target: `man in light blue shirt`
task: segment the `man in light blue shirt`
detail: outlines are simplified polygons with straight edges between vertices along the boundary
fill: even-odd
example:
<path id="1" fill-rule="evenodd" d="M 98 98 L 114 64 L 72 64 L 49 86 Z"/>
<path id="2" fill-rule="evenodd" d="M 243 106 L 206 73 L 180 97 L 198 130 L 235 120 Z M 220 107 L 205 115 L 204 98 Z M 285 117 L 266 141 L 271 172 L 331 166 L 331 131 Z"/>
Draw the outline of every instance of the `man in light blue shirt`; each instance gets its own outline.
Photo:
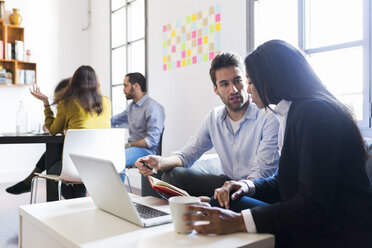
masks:
<path id="1" fill-rule="evenodd" d="M 129 104 L 128 108 L 121 113 L 112 117 L 111 122 L 111 127 L 127 127 L 129 131 L 129 135 L 128 142 L 125 149 L 126 159 L 126 166 L 134 165 L 135 161 L 140 157 L 152 154 L 158 154 L 159 143 L 164 127 L 165 114 L 163 106 L 151 98 L 146 93 L 146 78 L 140 73 L 136 72 L 127 74 L 124 79 L 124 87 L 123 91 L 129 101 L 130 99 L 134 100 Z"/>
<path id="2" fill-rule="evenodd" d="M 247 91 L 247 80 L 243 60 L 239 55 L 229 52 L 225 52 L 217 55 L 212 62 L 210 72 L 215 94 L 219 96 L 224 105 L 211 110 L 202 122 L 195 135 L 191 137 L 185 146 L 179 151 L 170 156 L 165 157 L 155 156 L 147 156 L 139 159 L 135 164 L 141 174 L 146 176 L 152 174 L 152 171 L 143 166 L 141 161 L 159 171 L 167 171 L 163 175 L 162 179 L 185 190 L 191 195 L 199 196 L 203 195 L 212 196 L 215 188 L 221 187 L 226 181 L 258 178 L 271 176 L 277 168 L 279 159 L 278 140 L 278 130 L 279 124 L 273 114 L 259 109 L 250 101 Z M 211 149 L 215 149 L 220 159 L 223 173 L 219 175 L 214 175 L 190 169 L 196 160 L 205 152 Z"/>

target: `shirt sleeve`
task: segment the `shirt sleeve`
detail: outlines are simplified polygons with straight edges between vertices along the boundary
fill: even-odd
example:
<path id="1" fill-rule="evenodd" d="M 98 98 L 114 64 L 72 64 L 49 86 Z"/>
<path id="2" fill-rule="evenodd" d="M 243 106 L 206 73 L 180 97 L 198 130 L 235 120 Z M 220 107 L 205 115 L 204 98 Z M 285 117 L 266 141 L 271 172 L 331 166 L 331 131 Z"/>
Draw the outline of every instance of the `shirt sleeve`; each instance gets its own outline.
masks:
<path id="1" fill-rule="evenodd" d="M 46 107 L 44 111 L 45 117 L 45 125 L 51 134 L 54 135 L 58 133 L 62 133 L 65 129 L 67 125 L 66 122 L 66 112 L 62 101 L 58 103 L 57 108 L 57 114 L 54 118 L 54 114 L 50 107 Z"/>
<path id="2" fill-rule="evenodd" d="M 186 144 L 181 150 L 174 153 L 179 156 L 182 161 L 184 167 L 190 168 L 196 160 L 200 158 L 203 153 L 211 149 L 213 145 L 210 135 L 209 128 L 209 123 L 211 119 L 210 113 L 202 122 L 194 136 L 190 137 Z"/>
<path id="3" fill-rule="evenodd" d="M 255 225 L 252 214 L 250 209 L 246 209 L 241 211 L 244 221 L 246 229 L 248 233 L 257 233 L 256 225 Z"/>
<path id="4" fill-rule="evenodd" d="M 111 127 L 118 127 L 120 125 L 122 127 L 127 127 L 128 125 L 128 115 L 127 110 L 124 110 L 124 111 L 116 115 L 111 117 Z"/>
<path id="5" fill-rule="evenodd" d="M 278 136 L 279 124 L 277 120 L 273 114 L 269 114 L 264 124 L 262 134 L 262 138 L 260 141 L 258 149 L 255 157 L 252 164 L 252 168 L 251 172 L 248 176 L 248 178 L 259 178 L 272 176 L 278 166 L 279 160 Z"/>
<path id="6" fill-rule="evenodd" d="M 164 128 L 165 114 L 164 107 L 157 103 L 153 103 L 147 109 L 145 113 L 146 115 L 146 122 L 147 136 L 144 138 L 148 148 L 150 149 L 159 145 L 160 138 Z"/>

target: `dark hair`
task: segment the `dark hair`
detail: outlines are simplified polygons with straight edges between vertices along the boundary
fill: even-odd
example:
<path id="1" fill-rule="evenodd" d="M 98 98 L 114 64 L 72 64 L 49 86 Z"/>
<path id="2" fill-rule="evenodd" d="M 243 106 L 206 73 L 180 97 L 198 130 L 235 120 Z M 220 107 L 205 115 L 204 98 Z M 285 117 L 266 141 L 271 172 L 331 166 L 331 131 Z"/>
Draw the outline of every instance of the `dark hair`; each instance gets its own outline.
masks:
<path id="1" fill-rule="evenodd" d="M 72 78 L 67 78 L 62 80 L 57 84 L 56 88 L 55 86 L 54 94 L 55 95 L 59 92 L 63 90 L 68 84 L 71 79 Z"/>
<path id="2" fill-rule="evenodd" d="M 245 62 L 247 73 L 256 89 L 265 108 L 269 108 L 269 104 L 276 104 L 284 99 L 290 101 L 301 99 L 319 99 L 329 103 L 339 112 L 341 117 L 354 132 L 360 141 L 361 159 L 365 162 L 368 156 L 365 144 L 358 127 L 352 115 L 350 110 L 339 101 L 328 91 L 301 52 L 286 42 L 281 40 L 271 40 L 261 45 L 246 57 Z"/>
<path id="3" fill-rule="evenodd" d="M 138 72 L 133 72 L 135 73 L 129 73 L 124 76 L 127 77 L 128 77 L 129 81 L 132 85 L 136 83 L 138 83 L 140 86 L 142 92 L 146 92 L 146 79 L 142 74 Z"/>
<path id="4" fill-rule="evenodd" d="M 64 90 L 56 93 L 53 105 L 64 99 L 66 105 L 70 103 L 75 98 L 84 110 L 90 113 L 94 112 L 99 115 L 103 110 L 102 99 L 102 94 L 100 90 L 100 85 L 97 79 L 96 74 L 93 68 L 87 65 L 83 65 L 78 68 L 74 73 L 70 81 Z"/>
<path id="5" fill-rule="evenodd" d="M 213 60 L 211 64 L 210 72 L 210 76 L 213 83 L 216 87 L 216 71 L 222 68 L 226 68 L 232 66 L 241 68 L 244 72 L 244 63 L 242 58 L 238 54 L 231 52 L 222 52 L 218 54 L 217 54 Z"/>

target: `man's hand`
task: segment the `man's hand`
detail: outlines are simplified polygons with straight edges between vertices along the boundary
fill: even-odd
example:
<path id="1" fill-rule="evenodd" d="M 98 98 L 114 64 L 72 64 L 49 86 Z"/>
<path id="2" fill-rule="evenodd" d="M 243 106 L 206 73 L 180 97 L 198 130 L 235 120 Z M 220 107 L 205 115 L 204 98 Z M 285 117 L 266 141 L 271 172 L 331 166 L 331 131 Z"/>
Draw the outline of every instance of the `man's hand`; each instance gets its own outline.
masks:
<path id="1" fill-rule="evenodd" d="M 203 234 L 219 234 L 217 235 L 239 232 L 245 232 L 246 230 L 243 217 L 241 213 L 236 213 L 232 211 L 219 208 L 215 208 L 197 205 L 191 205 L 186 207 L 191 211 L 189 214 L 183 216 L 183 220 L 188 221 L 206 221 L 210 223 L 204 224 L 190 224 L 185 227 L 190 230 L 194 229 L 197 232 Z"/>
<path id="2" fill-rule="evenodd" d="M 214 196 L 215 199 L 217 199 L 221 207 L 226 207 L 224 208 L 229 209 L 230 192 L 234 192 L 231 196 L 231 200 L 235 200 L 248 193 L 248 186 L 246 183 L 238 181 L 226 181 L 222 187 L 220 188 L 215 189 Z"/>
<path id="3" fill-rule="evenodd" d="M 153 172 L 153 171 L 149 169 L 144 165 L 142 164 L 144 163 L 153 168 L 156 170 L 158 170 L 162 167 L 160 167 L 161 156 L 151 155 L 150 155 L 138 159 L 135 163 L 135 165 L 139 171 L 139 173 L 147 177 L 148 176 L 154 173 Z"/>

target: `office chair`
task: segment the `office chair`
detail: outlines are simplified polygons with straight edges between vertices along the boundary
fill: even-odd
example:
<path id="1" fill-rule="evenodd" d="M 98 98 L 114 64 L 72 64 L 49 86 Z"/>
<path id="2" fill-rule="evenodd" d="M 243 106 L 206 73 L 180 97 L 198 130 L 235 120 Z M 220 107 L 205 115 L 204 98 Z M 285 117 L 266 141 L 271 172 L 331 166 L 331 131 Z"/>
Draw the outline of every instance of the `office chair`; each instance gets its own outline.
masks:
<path id="1" fill-rule="evenodd" d="M 124 167 L 125 169 L 125 152 L 123 148 L 125 145 L 125 129 L 114 128 L 116 129 L 69 129 L 66 134 L 63 147 L 62 166 L 62 170 L 60 175 L 42 174 L 37 173 L 32 180 L 31 187 L 31 193 L 30 204 L 32 204 L 35 198 L 36 202 L 37 183 L 37 179 L 42 178 L 57 181 L 58 183 L 58 200 L 60 200 L 62 192 L 61 191 L 62 183 L 69 184 L 81 184 L 83 183 L 69 155 L 70 152 L 85 155 L 90 155 L 99 158 L 111 160 L 114 164 L 118 172 L 121 172 Z"/>
<path id="2" fill-rule="evenodd" d="M 160 197 L 158 193 L 153 189 L 152 188 L 148 180 L 148 178 L 141 175 L 141 196 L 149 196 Z M 156 155 L 162 156 L 162 145 L 164 130 L 165 129 L 164 127 L 160 137 L 157 154 Z M 161 179 L 163 172 L 156 172 L 158 173 L 151 175 L 156 178 Z"/>

